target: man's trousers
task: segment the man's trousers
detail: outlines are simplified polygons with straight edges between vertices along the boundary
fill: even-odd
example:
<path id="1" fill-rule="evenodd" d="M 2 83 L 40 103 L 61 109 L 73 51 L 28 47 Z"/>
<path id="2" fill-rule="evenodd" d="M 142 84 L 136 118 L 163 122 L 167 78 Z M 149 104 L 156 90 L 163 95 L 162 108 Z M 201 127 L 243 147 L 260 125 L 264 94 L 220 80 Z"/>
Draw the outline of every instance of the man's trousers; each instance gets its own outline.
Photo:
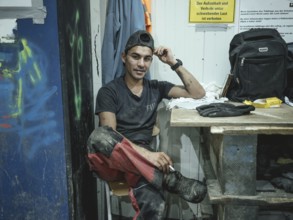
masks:
<path id="1" fill-rule="evenodd" d="M 89 137 L 87 145 L 87 160 L 91 170 L 97 174 L 102 179 L 106 181 L 115 181 L 124 180 L 130 185 L 129 195 L 136 213 L 133 219 L 150 219 L 154 220 L 159 219 L 163 219 L 163 215 L 165 206 L 165 201 L 162 187 L 163 179 L 163 173 L 157 169 L 154 165 L 136 151 L 131 145 L 128 140 L 112 129 L 112 128 L 104 126 L 96 128 Z"/>

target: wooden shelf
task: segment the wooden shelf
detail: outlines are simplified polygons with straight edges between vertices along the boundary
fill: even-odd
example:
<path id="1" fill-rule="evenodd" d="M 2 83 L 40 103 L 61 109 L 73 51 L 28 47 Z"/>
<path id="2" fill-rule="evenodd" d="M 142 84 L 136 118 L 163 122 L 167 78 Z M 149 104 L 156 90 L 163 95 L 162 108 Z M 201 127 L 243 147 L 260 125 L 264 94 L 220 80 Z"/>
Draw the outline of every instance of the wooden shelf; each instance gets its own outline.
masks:
<path id="1" fill-rule="evenodd" d="M 209 199 L 212 204 L 222 204 L 245 205 L 258 206 L 271 205 L 269 206 L 276 205 L 288 205 L 293 206 L 293 194 L 291 193 L 287 193 L 282 190 L 276 189 L 276 191 L 274 192 L 259 192 L 252 196 L 253 195 L 227 195 L 222 193 L 221 190 L 220 186 L 217 180 L 215 179 L 209 179 L 208 181 L 207 179 L 208 193 Z"/>

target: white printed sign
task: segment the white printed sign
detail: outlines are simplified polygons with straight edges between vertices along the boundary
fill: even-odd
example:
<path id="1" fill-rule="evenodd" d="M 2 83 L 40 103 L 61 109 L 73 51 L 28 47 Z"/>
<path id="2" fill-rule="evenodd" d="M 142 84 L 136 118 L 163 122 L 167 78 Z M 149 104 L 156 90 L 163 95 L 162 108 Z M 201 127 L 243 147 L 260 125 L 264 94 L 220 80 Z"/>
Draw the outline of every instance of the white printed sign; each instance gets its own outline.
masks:
<path id="1" fill-rule="evenodd" d="M 241 0 L 240 4 L 239 19 L 239 32 L 242 32 L 252 28 L 274 28 L 278 30 L 286 42 L 293 42 L 293 0 L 268 0 L 264 1 L 250 0 Z"/>

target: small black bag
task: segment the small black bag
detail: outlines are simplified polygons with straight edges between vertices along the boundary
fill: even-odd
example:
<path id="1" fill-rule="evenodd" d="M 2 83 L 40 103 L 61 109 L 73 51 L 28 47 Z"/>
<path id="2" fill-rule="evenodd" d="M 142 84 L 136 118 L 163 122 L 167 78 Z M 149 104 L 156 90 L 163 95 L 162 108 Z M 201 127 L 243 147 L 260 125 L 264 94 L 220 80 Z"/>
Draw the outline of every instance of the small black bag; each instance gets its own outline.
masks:
<path id="1" fill-rule="evenodd" d="M 251 29 L 247 31 L 236 34 L 230 42 L 229 57 L 231 68 L 231 72 L 232 78 L 226 94 L 227 98 L 233 101 L 242 102 L 245 100 L 253 101 L 262 98 L 276 97 L 284 101 L 284 91 L 286 87 L 287 79 L 287 47 L 286 43 L 277 30 L 264 28 L 262 29 Z"/>

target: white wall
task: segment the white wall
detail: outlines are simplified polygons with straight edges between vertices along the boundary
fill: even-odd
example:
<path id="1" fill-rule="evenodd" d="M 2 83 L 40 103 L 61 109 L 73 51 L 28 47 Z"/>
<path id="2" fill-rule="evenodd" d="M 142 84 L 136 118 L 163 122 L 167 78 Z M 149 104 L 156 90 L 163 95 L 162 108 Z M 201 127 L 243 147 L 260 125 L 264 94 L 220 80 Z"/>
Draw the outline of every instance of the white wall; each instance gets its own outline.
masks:
<path id="1" fill-rule="evenodd" d="M 101 41 L 102 37 L 101 26 L 101 8 L 98 0 L 90 0 L 91 12 L 91 34 L 92 54 L 92 59 L 93 79 L 93 86 L 94 86 L 93 90 L 94 94 L 97 94 L 97 92 L 101 86 L 102 85 L 101 80 Z M 97 95 L 94 95 L 94 103 L 95 101 L 95 96 Z"/>
<path id="2" fill-rule="evenodd" d="M 228 55 L 229 43 L 234 33 L 234 27 L 230 27 L 225 31 L 197 31 L 196 26 L 193 24 L 188 23 L 189 0 L 162 0 L 158 1 L 153 1 L 152 9 L 153 35 L 157 45 L 164 45 L 170 47 L 176 56 L 183 61 L 185 67 L 193 73 L 199 81 L 205 84 L 213 82 L 220 86 L 223 85 L 226 74 L 228 74 L 230 69 Z M 167 79 L 177 84 L 181 84 L 180 80 L 172 70 L 166 65 L 159 63 L 155 59 L 153 70 L 153 77 L 162 80 Z"/>
<path id="3" fill-rule="evenodd" d="M 223 86 L 226 77 L 230 70 L 229 56 L 228 52 L 230 42 L 236 33 L 250 29 L 263 27 L 270 28 L 277 28 L 286 42 L 293 42 L 293 6 L 293 0 L 282 0 L 278 1 L 274 0 L 235 0 L 235 22 L 227 25 L 212 24 L 208 25 L 192 24 L 188 23 L 189 11 L 189 0 L 152 0 L 152 7 L 153 36 L 154 36 L 156 45 L 164 45 L 170 47 L 178 58 L 182 60 L 184 64 L 196 77 L 202 84 L 214 83 L 219 86 Z M 174 83 L 181 83 L 175 73 L 171 71 L 169 67 L 154 60 L 154 64 L 152 68 L 153 77 L 162 80 L 166 79 L 170 80 Z"/>
<path id="4" fill-rule="evenodd" d="M 101 68 L 101 52 L 103 36 L 104 31 L 105 15 L 107 0 L 90 0 L 91 9 L 90 14 L 91 12 L 91 32 L 92 54 L 92 58 L 93 80 L 93 89 L 94 97 L 93 95 L 94 109 L 95 107 L 96 99 L 96 95 L 102 84 L 101 74 L 102 76 Z M 98 125 L 98 117 L 95 117 L 95 123 L 97 127 Z"/>

